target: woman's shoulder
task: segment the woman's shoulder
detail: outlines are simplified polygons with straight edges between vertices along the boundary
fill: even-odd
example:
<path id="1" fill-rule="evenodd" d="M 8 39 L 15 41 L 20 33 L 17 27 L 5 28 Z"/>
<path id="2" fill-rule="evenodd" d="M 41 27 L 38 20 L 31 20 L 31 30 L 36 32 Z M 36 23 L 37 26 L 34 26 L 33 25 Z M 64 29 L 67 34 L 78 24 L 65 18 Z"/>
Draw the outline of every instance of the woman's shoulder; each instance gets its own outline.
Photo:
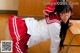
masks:
<path id="1" fill-rule="evenodd" d="M 55 22 L 60 24 L 60 19 L 58 15 L 56 14 L 51 14 L 50 16 L 45 18 L 46 19 L 46 23 L 49 24 L 55 23 Z"/>

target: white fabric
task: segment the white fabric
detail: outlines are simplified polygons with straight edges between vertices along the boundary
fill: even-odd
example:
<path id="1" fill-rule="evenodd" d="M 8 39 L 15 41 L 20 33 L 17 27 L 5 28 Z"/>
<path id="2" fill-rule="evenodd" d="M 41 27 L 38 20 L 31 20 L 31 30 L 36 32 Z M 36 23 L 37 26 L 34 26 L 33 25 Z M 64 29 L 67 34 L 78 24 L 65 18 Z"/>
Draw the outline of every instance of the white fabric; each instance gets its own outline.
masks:
<path id="1" fill-rule="evenodd" d="M 51 39 L 51 48 L 50 46 L 51 53 L 58 53 L 59 46 L 60 40 L 59 33 L 60 35 L 60 24 L 55 22 L 56 23 L 47 24 L 45 20 L 45 19 L 38 21 L 33 18 L 27 18 L 23 19 L 26 21 L 26 24 L 28 28 L 28 32 L 26 32 L 32 36 L 29 38 L 28 44 L 27 42 L 28 47 L 34 46 L 34 45 L 47 40 L 50 39 Z"/>
<path id="2" fill-rule="evenodd" d="M 51 49 L 50 47 L 51 53 L 58 53 L 60 40 L 59 33 L 60 35 L 60 28 L 61 28 L 59 24 L 57 23 L 51 23 L 53 24 L 49 24 L 48 27 L 50 35 L 51 43 Z"/>

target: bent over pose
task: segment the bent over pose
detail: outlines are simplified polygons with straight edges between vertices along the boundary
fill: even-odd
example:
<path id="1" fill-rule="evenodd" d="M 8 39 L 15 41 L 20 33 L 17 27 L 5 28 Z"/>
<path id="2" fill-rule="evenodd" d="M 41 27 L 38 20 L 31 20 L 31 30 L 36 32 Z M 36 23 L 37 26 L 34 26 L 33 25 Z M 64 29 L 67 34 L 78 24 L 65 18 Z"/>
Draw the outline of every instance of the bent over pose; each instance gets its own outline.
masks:
<path id="1" fill-rule="evenodd" d="M 47 6 L 45 9 L 45 11 L 44 11 L 48 16 L 45 15 L 45 18 L 41 20 L 38 21 L 33 18 L 21 18 L 17 16 L 10 16 L 9 19 L 9 26 L 10 34 L 12 38 L 13 42 L 13 53 L 27 53 L 28 48 L 43 41 L 46 41 L 47 39 L 51 39 L 51 45 L 50 49 L 51 53 L 58 53 L 59 47 L 60 46 L 62 46 L 62 43 L 64 39 L 60 39 L 63 37 L 60 35 L 65 35 L 66 33 L 66 31 L 67 30 L 69 21 L 68 21 L 72 14 L 72 10 L 68 2 L 67 1 L 67 5 L 56 5 L 56 8 L 53 4 L 53 7 L 52 4 Z M 47 8 L 51 8 L 49 7 L 54 8 L 56 9 L 54 11 L 53 9 L 50 13 L 50 9 Z M 64 29 L 66 28 L 66 29 L 65 31 Z M 60 42 L 61 40 L 61 44 Z"/>

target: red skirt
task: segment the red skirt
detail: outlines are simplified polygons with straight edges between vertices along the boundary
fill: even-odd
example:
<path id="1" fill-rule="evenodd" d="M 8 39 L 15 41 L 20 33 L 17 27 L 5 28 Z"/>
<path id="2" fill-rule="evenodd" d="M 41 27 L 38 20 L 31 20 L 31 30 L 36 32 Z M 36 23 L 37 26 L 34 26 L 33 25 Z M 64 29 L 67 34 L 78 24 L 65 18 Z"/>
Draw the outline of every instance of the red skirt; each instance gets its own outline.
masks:
<path id="1" fill-rule="evenodd" d="M 27 29 L 28 31 L 26 24 L 25 25 L 25 20 L 21 20 L 23 19 L 16 16 L 12 15 L 14 16 L 10 16 L 9 19 L 9 28 L 10 34 L 12 38 L 13 42 L 13 53 L 27 53 L 28 47 L 27 43 L 30 37 L 29 33 L 28 35 L 27 33 Z"/>

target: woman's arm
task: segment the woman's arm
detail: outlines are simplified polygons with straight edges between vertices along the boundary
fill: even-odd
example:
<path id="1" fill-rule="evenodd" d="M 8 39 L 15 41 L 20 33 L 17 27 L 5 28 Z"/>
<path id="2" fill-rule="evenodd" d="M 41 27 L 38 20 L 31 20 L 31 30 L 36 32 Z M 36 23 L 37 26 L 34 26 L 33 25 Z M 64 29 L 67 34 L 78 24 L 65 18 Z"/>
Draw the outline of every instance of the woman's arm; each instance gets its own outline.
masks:
<path id="1" fill-rule="evenodd" d="M 60 24 L 56 23 L 51 23 L 53 24 L 49 24 L 48 28 L 49 30 L 51 42 L 51 46 L 50 49 L 51 53 L 58 53 L 59 49 L 60 39 L 59 34 L 60 36 Z"/>

